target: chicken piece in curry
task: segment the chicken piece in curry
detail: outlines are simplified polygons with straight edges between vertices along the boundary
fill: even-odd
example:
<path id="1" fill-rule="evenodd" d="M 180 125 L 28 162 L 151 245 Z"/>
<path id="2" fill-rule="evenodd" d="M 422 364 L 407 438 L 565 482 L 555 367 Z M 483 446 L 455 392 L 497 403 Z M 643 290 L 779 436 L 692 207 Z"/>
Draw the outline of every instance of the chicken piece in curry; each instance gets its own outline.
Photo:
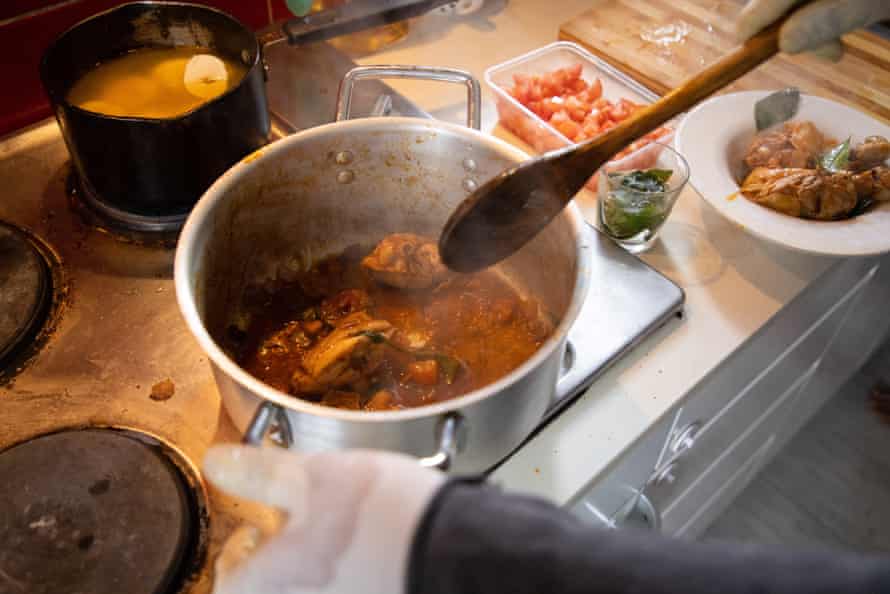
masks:
<path id="1" fill-rule="evenodd" d="M 554 330 L 551 318 L 537 299 L 521 295 L 505 278 L 492 269 L 462 276 L 449 271 L 440 262 L 435 240 L 409 234 L 394 234 L 383 239 L 373 250 L 351 248 L 337 256 L 322 261 L 294 281 L 252 300 L 247 309 L 250 321 L 245 335 L 239 338 L 238 361 L 249 372 L 271 386 L 306 400 L 338 408 L 375 411 L 416 407 L 453 398 L 494 382 L 528 360 Z"/>
<path id="2" fill-rule="evenodd" d="M 890 141 L 880 136 L 871 136 L 853 146 L 827 138 L 810 122 L 788 122 L 780 128 L 757 135 L 749 147 L 744 163 L 748 170 L 740 189 L 741 193 L 752 202 L 795 217 L 820 220 L 835 220 L 847 218 L 861 212 L 871 204 L 890 200 L 890 168 L 885 163 L 890 156 Z"/>

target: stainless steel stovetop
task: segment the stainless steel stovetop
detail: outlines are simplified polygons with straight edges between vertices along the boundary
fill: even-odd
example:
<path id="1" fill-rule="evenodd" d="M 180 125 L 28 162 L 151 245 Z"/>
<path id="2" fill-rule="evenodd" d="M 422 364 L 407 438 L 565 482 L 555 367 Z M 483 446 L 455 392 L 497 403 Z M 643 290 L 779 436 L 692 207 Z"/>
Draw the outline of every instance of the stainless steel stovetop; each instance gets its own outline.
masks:
<path id="1" fill-rule="evenodd" d="M 29 231 L 54 264 L 52 278 L 56 289 L 49 325 L 35 345 L 39 346 L 0 390 L 0 451 L 43 434 L 72 428 L 109 427 L 139 431 L 147 443 L 177 467 L 195 505 L 193 550 L 173 591 L 198 593 L 210 591 L 209 563 L 224 538 L 242 521 L 269 528 L 277 519 L 263 509 L 206 489 L 196 468 L 209 444 L 241 438 L 222 410 L 206 359 L 180 319 L 172 281 L 174 251 L 171 241 L 132 241 L 95 227 L 95 221 L 73 206 L 67 190 L 70 172 L 68 155 L 54 121 L 45 121 L 0 141 L 0 219 Z M 570 336 L 566 372 L 559 385 L 559 398 L 548 418 L 567 410 L 572 401 L 599 373 L 681 308 L 683 291 L 597 233 L 589 298 Z M 268 49 L 270 101 L 278 131 L 304 128 L 331 120 L 339 80 L 352 63 L 325 44 L 295 50 L 279 44 Z M 366 113 L 385 87 L 376 82 L 359 87 L 354 106 L 355 113 Z M 393 112 L 405 115 L 426 115 L 394 93 Z M 24 528 L 45 530 L 56 520 L 43 514 Z M 78 545 L 89 551 L 93 536 L 78 533 Z M 0 576 L 0 592 L 15 591 L 15 575 L 11 583 Z M 101 480 L 89 488 L 104 494 Z M 15 476 L 2 476 L 3 482 L 15 481 Z"/>

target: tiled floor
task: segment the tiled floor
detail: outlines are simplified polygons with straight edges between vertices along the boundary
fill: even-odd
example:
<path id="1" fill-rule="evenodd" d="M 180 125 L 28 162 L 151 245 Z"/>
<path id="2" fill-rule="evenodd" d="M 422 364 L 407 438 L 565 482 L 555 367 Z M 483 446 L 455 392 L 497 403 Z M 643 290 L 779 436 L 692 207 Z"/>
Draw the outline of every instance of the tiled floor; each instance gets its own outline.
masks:
<path id="1" fill-rule="evenodd" d="M 859 551 L 890 551 L 890 423 L 880 417 L 869 403 L 869 393 L 875 381 L 882 378 L 890 379 L 890 345 L 886 345 L 788 445 L 785 449 L 738 498 L 724 515 L 706 533 L 705 538 L 807 547 L 828 547 Z"/>

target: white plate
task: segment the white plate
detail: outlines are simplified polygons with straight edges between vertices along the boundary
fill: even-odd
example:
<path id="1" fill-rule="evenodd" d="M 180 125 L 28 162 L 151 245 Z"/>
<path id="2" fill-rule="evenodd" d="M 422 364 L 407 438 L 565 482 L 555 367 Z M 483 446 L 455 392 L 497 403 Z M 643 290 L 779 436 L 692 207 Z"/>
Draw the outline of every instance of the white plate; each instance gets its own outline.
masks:
<path id="1" fill-rule="evenodd" d="M 753 235 L 795 250 L 823 255 L 846 256 L 876 255 L 890 251 L 890 203 L 877 204 L 863 214 L 843 221 L 823 221 L 807 220 L 785 215 L 754 203 L 737 194 L 739 188 L 733 173 L 743 157 L 749 141 L 755 132 L 754 103 L 767 95 L 770 91 L 752 91 L 719 96 L 699 105 L 687 115 L 676 131 L 675 147 L 687 159 L 691 172 L 690 181 L 694 187 L 717 211 Z M 840 141 L 850 136 L 855 144 L 870 135 L 880 135 L 890 138 L 890 127 L 851 108 L 829 100 L 802 94 L 799 112 L 794 120 L 811 120 L 821 132 Z"/>

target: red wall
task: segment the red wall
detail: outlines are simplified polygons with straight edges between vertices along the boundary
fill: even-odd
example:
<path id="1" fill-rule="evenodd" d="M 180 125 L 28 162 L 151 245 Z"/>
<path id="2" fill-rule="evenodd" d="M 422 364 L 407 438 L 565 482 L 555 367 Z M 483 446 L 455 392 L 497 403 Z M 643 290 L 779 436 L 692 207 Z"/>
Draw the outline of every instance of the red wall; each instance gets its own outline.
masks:
<path id="1" fill-rule="evenodd" d="M 38 65 L 44 50 L 58 35 L 77 22 L 100 11 L 125 3 L 124 0 L 0 0 L 0 57 L 5 90 L 0 93 L 0 136 L 50 115 L 50 109 L 39 80 Z M 225 11 L 254 29 L 260 29 L 270 24 L 270 14 L 280 20 L 288 14 L 283 0 L 189 0 L 196 3 L 214 6 Z"/>

